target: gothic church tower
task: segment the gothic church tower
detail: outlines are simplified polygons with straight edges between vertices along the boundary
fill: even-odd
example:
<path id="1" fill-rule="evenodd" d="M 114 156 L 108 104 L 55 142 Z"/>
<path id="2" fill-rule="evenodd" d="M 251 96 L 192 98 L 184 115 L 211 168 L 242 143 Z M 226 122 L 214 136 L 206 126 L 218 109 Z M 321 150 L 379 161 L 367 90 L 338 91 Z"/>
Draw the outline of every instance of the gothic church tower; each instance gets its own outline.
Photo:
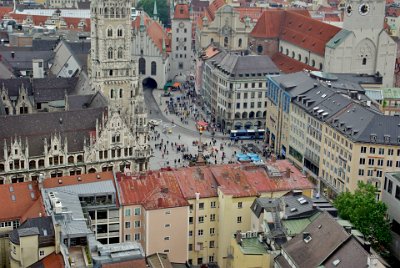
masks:
<path id="1" fill-rule="evenodd" d="M 130 0 L 93 0 L 91 3 L 91 51 L 89 61 L 89 75 L 93 91 L 101 91 L 107 98 L 109 102 L 110 110 L 119 111 L 127 123 L 132 127 L 136 121 L 145 125 L 146 115 L 142 89 L 140 85 L 137 70 L 137 64 L 133 59 L 131 52 L 132 35 L 131 26 L 131 6 L 132 4 Z"/>
<path id="2" fill-rule="evenodd" d="M 124 144 L 133 143 L 133 147 L 134 153 L 128 154 L 139 166 L 138 170 L 143 170 L 148 168 L 148 162 L 150 155 L 148 144 L 147 112 L 145 108 L 143 93 L 143 89 L 139 81 L 137 64 L 134 60 L 131 53 L 132 35 L 132 29 L 131 12 L 132 0 L 91 0 L 91 49 L 88 61 L 88 72 L 92 90 L 96 92 L 100 91 L 108 100 L 108 117 L 111 121 L 107 128 L 117 128 L 113 130 L 107 129 L 110 131 L 105 140 L 112 143 L 116 150 L 120 150 Z M 123 132 L 125 133 L 122 138 L 116 139 L 110 137 L 119 137 Z M 130 129 L 127 131 L 123 131 L 125 129 Z"/>

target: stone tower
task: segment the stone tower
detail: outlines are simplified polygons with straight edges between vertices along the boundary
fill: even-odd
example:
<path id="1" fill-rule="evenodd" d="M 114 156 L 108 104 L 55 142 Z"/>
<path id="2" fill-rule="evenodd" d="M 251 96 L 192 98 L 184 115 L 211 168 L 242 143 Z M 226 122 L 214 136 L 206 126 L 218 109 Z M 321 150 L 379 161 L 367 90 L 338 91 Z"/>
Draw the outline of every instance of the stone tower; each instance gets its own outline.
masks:
<path id="1" fill-rule="evenodd" d="M 145 125 L 146 113 L 144 106 L 143 91 L 139 83 L 139 79 L 137 71 L 137 64 L 133 59 L 131 52 L 132 35 L 131 26 L 131 6 L 132 4 L 130 0 L 93 0 L 91 3 L 91 51 L 89 59 L 89 74 L 92 90 L 96 91 L 100 91 L 106 96 L 109 101 L 110 110 L 118 111 L 131 127 L 135 127 L 136 121 Z"/>
<path id="2" fill-rule="evenodd" d="M 383 77 L 383 85 L 387 87 L 393 86 L 394 71 L 394 67 L 396 55 L 396 44 L 384 29 L 385 9 L 385 0 L 347 0 L 346 2 L 343 29 L 333 37 L 331 41 L 327 43 L 325 54 L 325 71 L 343 73 L 376 74 Z"/>
<path id="3" fill-rule="evenodd" d="M 91 87 L 94 92 L 100 91 L 108 100 L 108 116 L 112 121 L 109 125 L 119 128 L 114 131 L 113 135 L 117 135 L 125 127 L 129 128 L 130 133 L 126 133 L 122 139 L 124 142 L 130 139 L 135 140 L 133 148 L 135 152 L 131 158 L 140 166 L 139 170 L 147 169 L 150 155 L 148 148 L 147 112 L 145 106 L 142 86 L 139 80 L 137 69 L 137 62 L 134 61 L 131 51 L 132 37 L 132 29 L 131 12 L 132 0 L 91 0 L 91 49 L 88 64 L 88 71 Z"/>

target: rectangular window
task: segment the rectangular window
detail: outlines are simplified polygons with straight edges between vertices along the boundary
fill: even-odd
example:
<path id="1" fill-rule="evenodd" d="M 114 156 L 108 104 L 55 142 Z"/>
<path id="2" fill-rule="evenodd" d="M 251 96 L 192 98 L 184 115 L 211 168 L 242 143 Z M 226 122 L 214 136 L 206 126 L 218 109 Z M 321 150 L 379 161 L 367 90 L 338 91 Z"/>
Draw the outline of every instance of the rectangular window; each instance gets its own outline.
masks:
<path id="1" fill-rule="evenodd" d="M 193 231 L 190 230 L 189 233 L 189 237 L 193 236 Z"/>
<path id="2" fill-rule="evenodd" d="M 204 223 L 204 216 L 199 216 L 198 219 L 199 224 L 200 223 Z"/>
<path id="3" fill-rule="evenodd" d="M 243 206 L 242 202 L 238 202 L 238 208 L 240 208 L 240 210 Z"/>
<path id="4" fill-rule="evenodd" d="M 188 251 L 193 251 L 193 244 L 189 244 L 188 247 Z"/>
<path id="5" fill-rule="evenodd" d="M 368 175 L 369 176 L 373 176 L 373 170 L 369 169 L 368 172 L 367 176 Z"/>
<path id="6" fill-rule="evenodd" d="M 361 148 L 361 153 L 366 153 L 366 148 L 367 147 L 363 146 Z"/>
<path id="7" fill-rule="evenodd" d="M 396 161 L 396 166 L 397 168 L 400 167 L 400 161 Z"/>
<path id="8" fill-rule="evenodd" d="M 363 176 L 364 174 L 364 169 L 359 169 L 358 175 Z"/>
<path id="9" fill-rule="evenodd" d="M 237 218 L 237 223 L 241 223 L 242 221 L 242 217 L 240 216 L 238 217 Z"/>
<path id="10" fill-rule="evenodd" d="M 392 149 L 388 149 L 388 155 L 393 155 L 394 154 L 394 150 Z"/>
<path id="11" fill-rule="evenodd" d="M 140 215 L 141 215 L 141 208 L 135 208 L 134 211 L 134 215 L 137 215 L 135 216 Z"/>
<path id="12" fill-rule="evenodd" d="M 215 235 L 215 228 L 210 228 L 210 234 L 211 236 Z"/>
<path id="13" fill-rule="evenodd" d="M 388 180 L 388 190 L 387 188 L 388 193 L 392 194 L 393 184 L 394 183 L 390 180 Z"/>
<path id="14" fill-rule="evenodd" d="M 39 253 L 40 256 L 44 256 L 45 252 L 44 254 L 44 250 L 40 250 Z"/>
<path id="15" fill-rule="evenodd" d="M 240 103 L 236 103 L 236 108 L 239 109 L 240 109 Z"/>
<path id="16" fill-rule="evenodd" d="M 170 226 L 170 224 L 165 224 L 165 226 L 164 224 L 165 228 L 169 228 Z"/>
<path id="17" fill-rule="evenodd" d="M 193 217 L 189 217 L 189 224 L 193 224 Z"/>
<path id="18" fill-rule="evenodd" d="M 378 159 L 377 162 L 378 167 L 379 166 L 383 166 L 383 159 Z"/>
<path id="19" fill-rule="evenodd" d="M 126 234 L 125 237 L 125 241 L 130 241 L 131 239 L 131 235 L 130 234 Z"/>
<path id="20" fill-rule="evenodd" d="M 203 230 L 201 229 L 198 230 L 198 235 L 201 236 L 203 235 Z"/>
<path id="21" fill-rule="evenodd" d="M 241 98 L 241 94 L 239 93 L 238 92 L 236 98 L 239 99 Z"/>
<path id="22" fill-rule="evenodd" d="M 398 200 L 400 200 L 400 187 L 398 186 L 396 186 L 395 198 Z"/>
<path id="23" fill-rule="evenodd" d="M 380 155 L 384 155 L 384 148 L 379 148 L 378 153 Z"/>
<path id="24" fill-rule="evenodd" d="M 131 211 L 128 207 L 126 210 L 125 208 L 125 216 L 130 216 L 131 215 Z"/>
<path id="25" fill-rule="evenodd" d="M 135 241 L 139 241 L 140 239 L 140 233 L 135 233 L 134 235 Z"/>
<path id="26" fill-rule="evenodd" d="M 393 161 L 391 160 L 387 160 L 387 165 L 388 167 L 392 167 Z"/>
<path id="27" fill-rule="evenodd" d="M 381 170 L 377 170 L 377 177 L 382 177 L 382 171 Z"/>
<path id="28" fill-rule="evenodd" d="M 373 164 L 374 166 L 374 159 L 369 159 L 368 162 L 368 164 L 372 166 Z"/>
<path id="29" fill-rule="evenodd" d="M 215 214 L 210 214 L 210 221 L 215 221 Z"/>
<path id="30" fill-rule="evenodd" d="M 204 210 L 204 203 L 199 203 L 199 210 Z"/>
<path id="31" fill-rule="evenodd" d="M 171 237 L 167 236 L 165 237 L 164 238 L 165 242 L 166 241 L 170 240 L 170 238 Z"/>
<path id="32" fill-rule="evenodd" d="M 213 200 L 210 204 L 211 208 L 215 208 L 216 206 L 216 202 L 214 201 Z"/>
<path id="33" fill-rule="evenodd" d="M 361 165 L 365 165 L 365 158 L 360 158 L 359 164 Z"/>
<path id="34" fill-rule="evenodd" d="M 215 241 L 211 240 L 210 242 L 209 240 L 209 248 L 215 248 Z"/>
<path id="35" fill-rule="evenodd" d="M 125 222 L 125 228 L 129 229 L 131 225 L 130 226 L 130 222 Z"/>
<path id="36" fill-rule="evenodd" d="M 134 224 L 135 228 L 140 228 L 141 226 L 141 222 L 140 221 L 136 221 L 134 222 L 135 226 Z"/>
<path id="37" fill-rule="evenodd" d="M 370 152 L 371 154 L 375 154 L 375 148 L 371 147 L 370 148 Z"/>

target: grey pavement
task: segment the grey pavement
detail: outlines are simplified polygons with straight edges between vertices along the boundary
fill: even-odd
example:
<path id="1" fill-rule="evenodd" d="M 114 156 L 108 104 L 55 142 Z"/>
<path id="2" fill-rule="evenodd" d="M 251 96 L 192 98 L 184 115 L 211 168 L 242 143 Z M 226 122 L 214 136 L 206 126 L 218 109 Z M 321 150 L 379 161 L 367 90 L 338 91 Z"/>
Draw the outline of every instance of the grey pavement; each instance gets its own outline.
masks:
<path id="1" fill-rule="evenodd" d="M 177 115 L 165 111 L 167 107 L 166 102 L 170 97 L 160 97 L 164 90 L 156 90 L 145 89 L 144 93 L 149 119 L 155 119 L 161 121 L 150 134 L 150 144 L 153 152 L 150 161 L 150 169 L 155 170 L 165 167 L 176 167 L 189 166 L 189 161 L 183 157 L 190 155 L 195 156 L 198 152 L 198 144 L 200 137 L 194 118 L 189 116 L 185 125 Z M 241 142 L 236 144 L 230 141 L 229 135 L 224 136 L 222 133 L 216 133 L 214 137 L 216 144 L 212 143 L 212 137 L 210 132 L 203 132 L 201 139 L 202 143 L 208 145 L 203 154 L 209 157 L 209 164 L 221 164 L 235 161 L 234 152 L 240 152 Z M 173 97 L 184 94 L 177 91 Z M 253 142 L 247 141 L 242 143 L 244 144 Z M 221 157 L 225 155 L 224 159 Z"/>

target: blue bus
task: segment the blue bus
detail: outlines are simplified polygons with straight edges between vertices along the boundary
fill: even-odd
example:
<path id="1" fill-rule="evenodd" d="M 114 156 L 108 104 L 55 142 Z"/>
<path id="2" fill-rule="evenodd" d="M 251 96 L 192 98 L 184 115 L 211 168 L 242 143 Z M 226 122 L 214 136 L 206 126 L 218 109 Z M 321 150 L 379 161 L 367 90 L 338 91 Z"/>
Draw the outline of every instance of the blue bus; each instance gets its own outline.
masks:
<path id="1" fill-rule="evenodd" d="M 255 129 L 257 130 L 251 129 L 240 129 L 238 130 L 231 130 L 230 135 L 230 139 L 233 140 L 253 140 L 264 139 L 265 135 L 265 130 L 263 129 Z"/>

